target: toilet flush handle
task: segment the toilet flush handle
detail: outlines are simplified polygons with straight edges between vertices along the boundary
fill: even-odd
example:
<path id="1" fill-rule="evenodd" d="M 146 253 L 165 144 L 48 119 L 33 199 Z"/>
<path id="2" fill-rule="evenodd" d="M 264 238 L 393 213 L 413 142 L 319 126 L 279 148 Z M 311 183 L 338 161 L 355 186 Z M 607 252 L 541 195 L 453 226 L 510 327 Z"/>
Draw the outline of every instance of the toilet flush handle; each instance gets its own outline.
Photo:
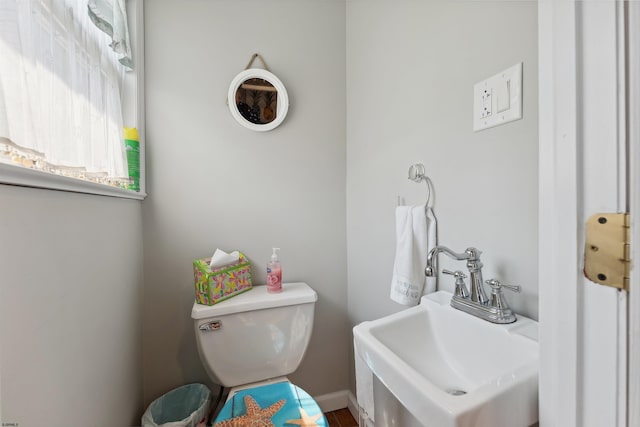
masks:
<path id="1" fill-rule="evenodd" d="M 221 321 L 218 320 L 207 323 L 205 323 L 199 326 L 199 330 L 204 331 L 215 331 L 221 329 Z"/>

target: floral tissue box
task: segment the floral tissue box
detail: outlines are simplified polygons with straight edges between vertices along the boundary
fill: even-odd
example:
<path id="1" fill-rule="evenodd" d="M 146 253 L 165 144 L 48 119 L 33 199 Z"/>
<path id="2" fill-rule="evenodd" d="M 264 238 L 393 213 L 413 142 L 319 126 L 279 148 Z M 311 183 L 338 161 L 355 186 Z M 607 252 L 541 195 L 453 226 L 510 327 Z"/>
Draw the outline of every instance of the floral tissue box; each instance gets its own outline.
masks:
<path id="1" fill-rule="evenodd" d="M 211 258 L 205 258 L 193 260 L 196 300 L 197 303 L 205 305 L 213 305 L 222 301 L 249 290 L 252 288 L 251 271 L 250 264 L 244 254 L 240 253 L 238 262 L 234 264 L 212 269 L 211 271 L 209 265 Z"/>

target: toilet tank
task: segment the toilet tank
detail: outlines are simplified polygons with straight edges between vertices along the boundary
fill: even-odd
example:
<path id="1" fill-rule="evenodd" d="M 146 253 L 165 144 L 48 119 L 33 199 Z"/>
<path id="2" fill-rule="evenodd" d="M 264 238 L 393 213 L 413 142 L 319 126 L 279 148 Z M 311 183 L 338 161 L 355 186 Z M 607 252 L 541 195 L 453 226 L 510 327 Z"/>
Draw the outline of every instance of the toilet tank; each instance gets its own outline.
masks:
<path id="1" fill-rule="evenodd" d="M 267 293 L 266 286 L 256 286 L 249 291 L 212 306 L 201 305 L 194 302 L 192 311 L 198 351 L 202 362 L 212 380 L 226 387 L 231 387 L 287 375 L 295 371 L 301 363 L 309 343 L 313 326 L 315 302 L 317 298 L 316 292 L 305 283 L 286 283 L 281 293 L 273 294 Z"/>

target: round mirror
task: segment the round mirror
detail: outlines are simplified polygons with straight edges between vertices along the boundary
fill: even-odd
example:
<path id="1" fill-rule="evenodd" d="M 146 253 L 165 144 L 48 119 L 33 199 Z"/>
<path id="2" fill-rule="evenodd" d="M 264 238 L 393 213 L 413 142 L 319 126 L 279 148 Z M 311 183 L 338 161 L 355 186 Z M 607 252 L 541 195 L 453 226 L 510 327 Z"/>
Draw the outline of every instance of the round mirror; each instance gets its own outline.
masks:
<path id="1" fill-rule="evenodd" d="M 228 103 L 231 113 L 238 123 L 249 129 L 257 131 L 269 131 L 280 125 L 286 116 L 289 104 L 287 91 L 281 81 L 272 73 L 263 69 L 247 69 L 237 75 L 230 84 L 228 95 Z"/>

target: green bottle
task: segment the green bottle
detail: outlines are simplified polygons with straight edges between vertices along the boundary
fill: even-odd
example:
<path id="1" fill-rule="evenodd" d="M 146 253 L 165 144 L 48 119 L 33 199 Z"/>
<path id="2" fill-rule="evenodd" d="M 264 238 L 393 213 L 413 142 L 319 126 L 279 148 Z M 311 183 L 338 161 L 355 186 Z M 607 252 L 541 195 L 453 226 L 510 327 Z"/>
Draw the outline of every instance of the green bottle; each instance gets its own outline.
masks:
<path id="1" fill-rule="evenodd" d="M 128 172 L 130 183 L 128 184 L 127 189 L 135 191 L 140 191 L 140 157 L 139 136 L 137 128 L 124 128 L 125 146 L 128 165 Z"/>

